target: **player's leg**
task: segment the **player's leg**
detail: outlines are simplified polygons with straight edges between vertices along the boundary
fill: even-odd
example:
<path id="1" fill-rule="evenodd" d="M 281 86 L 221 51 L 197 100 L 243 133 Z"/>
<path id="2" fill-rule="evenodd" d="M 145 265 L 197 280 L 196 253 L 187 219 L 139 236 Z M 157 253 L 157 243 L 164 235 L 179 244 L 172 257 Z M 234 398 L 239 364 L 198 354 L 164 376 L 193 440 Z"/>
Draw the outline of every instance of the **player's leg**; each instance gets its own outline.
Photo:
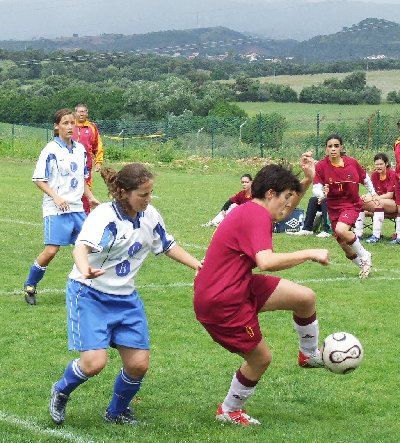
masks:
<path id="1" fill-rule="evenodd" d="M 130 402 L 140 389 L 143 380 L 149 366 L 149 350 L 139 349 L 135 349 L 118 346 L 118 350 L 120 354 L 123 363 L 123 367 L 117 376 L 114 385 L 114 389 L 112 398 L 108 406 L 104 417 L 106 421 L 119 424 L 137 424 L 138 422 L 135 418 L 132 411 L 129 407 Z"/>
<path id="2" fill-rule="evenodd" d="M 272 360 L 272 355 L 264 339 L 261 339 L 257 346 L 248 353 L 239 353 L 245 360 L 239 369 L 234 374 L 227 394 L 223 402 L 218 407 L 216 415 L 216 419 L 220 421 L 227 422 L 244 426 L 255 425 L 259 425 L 260 422 L 247 414 L 243 408 L 246 401 L 254 394 L 257 384 L 268 367 Z"/>
<path id="3" fill-rule="evenodd" d="M 97 350 L 84 351 L 80 353 L 80 358 L 70 362 L 66 368 L 63 375 L 58 381 L 53 384 L 51 391 L 51 396 L 49 406 L 49 412 L 52 419 L 56 424 L 60 424 L 64 422 L 66 413 L 66 406 L 72 392 L 79 386 L 101 371 L 106 366 L 108 357 L 106 349 L 99 349 Z"/>
<path id="4" fill-rule="evenodd" d="M 323 367 L 318 347 L 319 331 L 318 321 L 316 315 L 316 298 L 315 294 L 311 289 L 285 279 L 281 279 L 275 290 L 266 301 L 260 311 L 289 310 L 293 312 L 294 325 L 299 337 L 299 365 L 305 367 Z"/>
<path id="5" fill-rule="evenodd" d="M 84 195 L 83 194 L 81 199 L 83 204 L 84 212 L 88 215 L 90 212 L 90 206 L 88 198 Z M 92 176 L 92 171 L 90 168 L 89 173 L 89 177 L 86 179 L 85 180 L 88 185 L 89 189 L 92 190 L 92 183 L 93 185 Z"/>

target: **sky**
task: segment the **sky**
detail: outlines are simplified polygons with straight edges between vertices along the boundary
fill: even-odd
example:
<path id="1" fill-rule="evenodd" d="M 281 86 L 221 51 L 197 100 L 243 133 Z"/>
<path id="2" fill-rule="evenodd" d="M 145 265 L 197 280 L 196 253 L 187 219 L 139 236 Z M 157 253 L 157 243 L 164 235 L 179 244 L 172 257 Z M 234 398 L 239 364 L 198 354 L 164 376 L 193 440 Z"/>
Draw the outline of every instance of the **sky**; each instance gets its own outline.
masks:
<path id="1" fill-rule="evenodd" d="M 345 26 L 350 26 L 368 17 L 382 18 L 400 22 L 400 0 L 201 0 L 98 0 L 68 0 L 64 2 L 57 0 L 0 0 L 0 40 L 29 40 L 33 38 L 48 38 L 69 37 L 76 33 L 81 36 L 108 33 L 117 33 L 129 35 L 165 30 L 215 26 L 224 26 L 237 31 L 273 38 L 293 38 L 299 40 L 310 38 L 316 35 L 337 32 Z M 306 20 L 298 20 L 299 14 L 305 14 Z"/>

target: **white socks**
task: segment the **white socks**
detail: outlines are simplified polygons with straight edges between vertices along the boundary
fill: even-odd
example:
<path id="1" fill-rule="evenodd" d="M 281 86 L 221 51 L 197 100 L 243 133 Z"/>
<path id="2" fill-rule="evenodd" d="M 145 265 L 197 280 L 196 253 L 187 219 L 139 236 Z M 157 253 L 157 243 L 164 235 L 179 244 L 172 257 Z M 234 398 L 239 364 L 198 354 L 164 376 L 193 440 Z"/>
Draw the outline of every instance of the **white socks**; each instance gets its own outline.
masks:
<path id="1" fill-rule="evenodd" d="M 358 218 L 355 223 L 355 227 L 354 227 L 353 231 L 357 237 L 362 237 L 363 233 L 364 224 L 365 218 L 365 212 L 363 211 L 359 214 Z"/>
<path id="2" fill-rule="evenodd" d="M 314 355 L 318 348 L 319 330 L 318 320 L 314 320 L 313 322 L 307 325 L 302 326 L 298 324 L 294 320 L 294 326 L 299 336 L 299 346 L 300 350 L 304 355 L 309 356 Z"/>
<path id="3" fill-rule="evenodd" d="M 251 397 L 255 390 L 256 386 L 248 387 L 239 382 L 236 372 L 232 379 L 231 385 L 227 395 L 222 405 L 223 412 L 229 412 L 241 410 L 246 400 Z"/>
<path id="4" fill-rule="evenodd" d="M 384 220 L 384 211 L 375 211 L 373 215 L 373 234 L 375 237 L 380 238 L 382 227 Z"/>

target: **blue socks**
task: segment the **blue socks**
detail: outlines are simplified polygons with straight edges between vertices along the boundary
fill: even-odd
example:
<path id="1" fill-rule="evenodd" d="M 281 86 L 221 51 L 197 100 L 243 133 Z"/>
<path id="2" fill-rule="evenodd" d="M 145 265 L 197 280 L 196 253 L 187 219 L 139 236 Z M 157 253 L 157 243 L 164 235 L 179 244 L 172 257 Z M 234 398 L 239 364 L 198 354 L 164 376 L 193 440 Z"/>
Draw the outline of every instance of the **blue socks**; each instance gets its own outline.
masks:
<path id="1" fill-rule="evenodd" d="M 143 378 L 144 377 L 136 379 L 129 377 L 122 368 L 115 381 L 114 388 L 113 396 L 107 410 L 112 416 L 117 416 L 124 412 L 127 408 L 132 399 L 139 390 L 140 389 Z"/>
<path id="2" fill-rule="evenodd" d="M 68 395 L 80 385 L 85 382 L 90 378 L 85 375 L 78 365 L 79 358 L 75 360 L 70 362 L 65 370 L 63 377 L 57 382 L 55 386 L 56 390 L 66 395 Z"/>
<path id="3" fill-rule="evenodd" d="M 36 287 L 39 282 L 40 282 L 44 275 L 46 270 L 46 267 L 42 267 L 35 261 L 33 265 L 32 265 L 30 269 L 28 278 L 26 282 L 25 283 L 26 286 L 32 286 Z"/>

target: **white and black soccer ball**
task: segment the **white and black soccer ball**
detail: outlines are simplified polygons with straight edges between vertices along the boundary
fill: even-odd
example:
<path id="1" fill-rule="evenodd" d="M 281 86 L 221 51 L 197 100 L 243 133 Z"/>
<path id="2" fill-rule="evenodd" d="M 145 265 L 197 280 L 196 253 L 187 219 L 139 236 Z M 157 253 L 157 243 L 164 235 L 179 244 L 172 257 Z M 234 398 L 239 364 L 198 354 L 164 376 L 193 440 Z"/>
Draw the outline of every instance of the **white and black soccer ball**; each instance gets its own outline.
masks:
<path id="1" fill-rule="evenodd" d="M 352 334 L 345 332 L 335 332 L 327 337 L 324 341 L 322 349 L 322 359 L 326 368 L 332 372 L 340 374 L 345 374 L 355 370 L 363 360 L 364 354 L 363 348 L 361 342 Z"/>

